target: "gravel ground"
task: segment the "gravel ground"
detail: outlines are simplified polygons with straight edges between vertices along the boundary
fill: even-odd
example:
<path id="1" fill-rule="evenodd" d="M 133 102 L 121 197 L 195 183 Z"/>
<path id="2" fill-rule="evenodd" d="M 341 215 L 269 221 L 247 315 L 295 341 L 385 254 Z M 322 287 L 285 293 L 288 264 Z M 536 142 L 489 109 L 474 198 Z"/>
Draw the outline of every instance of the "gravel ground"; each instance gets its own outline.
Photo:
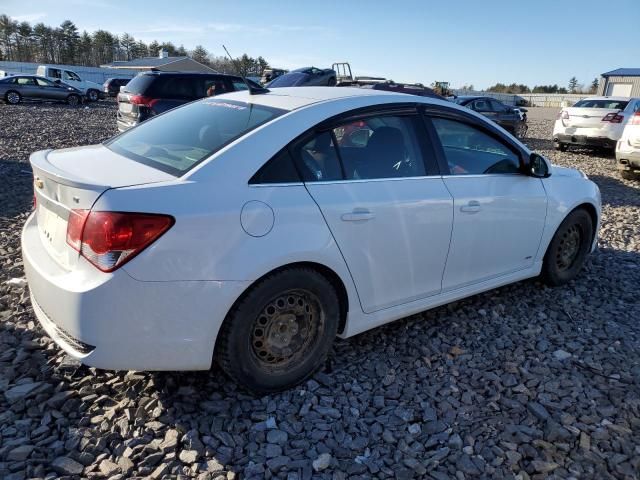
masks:
<path id="1" fill-rule="evenodd" d="M 114 104 L 105 103 L 77 109 L 60 106 L 0 106 L 0 441 L 0 478 L 7 480 L 62 477 L 109 478 L 304 478 L 519 478 L 640 478 L 640 304 L 637 297 L 640 280 L 640 183 L 619 180 L 611 157 L 586 151 L 554 152 L 549 141 L 555 110 L 532 109 L 528 143 L 559 164 L 583 169 L 602 189 L 604 212 L 598 251 L 575 282 L 552 290 L 535 281 L 521 282 L 390 324 L 337 344 L 325 369 L 298 389 L 257 399 L 240 391 L 215 368 L 209 373 L 163 373 L 103 372 L 65 362 L 63 353 L 47 338 L 35 320 L 23 282 L 7 283 L 8 279 L 23 278 L 18 234 L 31 206 L 31 176 L 25 161 L 34 149 L 96 143 L 115 133 Z"/>

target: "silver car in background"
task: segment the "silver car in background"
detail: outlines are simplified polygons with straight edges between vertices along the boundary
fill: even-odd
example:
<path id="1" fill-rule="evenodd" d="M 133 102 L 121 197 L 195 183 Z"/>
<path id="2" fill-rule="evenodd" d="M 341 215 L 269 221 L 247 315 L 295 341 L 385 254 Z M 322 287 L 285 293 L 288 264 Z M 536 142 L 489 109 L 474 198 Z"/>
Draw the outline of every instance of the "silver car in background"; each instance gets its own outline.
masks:
<path id="1" fill-rule="evenodd" d="M 53 100 L 62 101 L 74 106 L 80 104 L 82 100 L 82 93 L 77 89 L 62 82 L 58 83 L 37 75 L 26 75 L 18 74 L 18 75 L 7 77 L 0 79 L 0 96 L 6 103 L 15 105 L 24 100 Z"/>

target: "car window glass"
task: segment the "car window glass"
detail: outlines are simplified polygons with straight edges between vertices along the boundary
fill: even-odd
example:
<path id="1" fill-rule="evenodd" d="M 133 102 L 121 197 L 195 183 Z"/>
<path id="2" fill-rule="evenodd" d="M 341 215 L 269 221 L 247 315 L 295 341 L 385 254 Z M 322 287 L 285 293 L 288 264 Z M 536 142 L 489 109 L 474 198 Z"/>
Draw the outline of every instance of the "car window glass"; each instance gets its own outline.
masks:
<path id="1" fill-rule="evenodd" d="M 247 90 L 247 86 L 243 81 L 237 80 L 233 80 L 232 83 L 233 87 L 235 91 L 246 90 Z"/>
<path id="2" fill-rule="evenodd" d="M 500 113 L 504 113 L 507 111 L 507 107 L 501 103 L 497 101 L 493 100 L 490 101 L 492 107 L 492 111 Z"/>
<path id="3" fill-rule="evenodd" d="M 9 84 L 15 84 L 16 82 L 16 78 L 14 77 L 13 77 L 6 79 L 2 80 L 2 83 Z"/>
<path id="4" fill-rule="evenodd" d="M 54 78 L 61 79 L 61 72 L 59 69 L 51 68 L 49 70 L 49 75 L 47 76 Z"/>
<path id="5" fill-rule="evenodd" d="M 203 81 L 198 78 L 198 83 L 204 87 L 204 90 L 202 94 L 199 93 L 199 96 L 214 96 L 229 92 L 229 90 L 223 79 L 214 79 L 208 78 Z"/>
<path id="6" fill-rule="evenodd" d="M 197 85 L 192 77 L 158 77 L 154 83 L 152 89 L 152 96 L 160 98 L 188 100 L 201 97 L 205 95 L 204 91 L 198 96 L 196 91 Z"/>
<path id="7" fill-rule="evenodd" d="M 250 184 L 263 184 L 288 183 L 301 182 L 288 149 L 284 148 L 264 165 L 249 181 Z"/>
<path id="8" fill-rule="evenodd" d="M 74 72 L 68 71 L 64 71 L 64 80 L 79 81 L 81 81 L 80 77 L 76 74 Z"/>
<path id="9" fill-rule="evenodd" d="M 503 143 L 478 128 L 462 122 L 441 118 L 433 118 L 433 124 L 441 142 L 450 171 L 452 175 L 519 173 L 520 161 L 518 155 Z"/>
<path id="10" fill-rule="evenodd" d="M 586 99 L 579 101 L 573 105 L 574 107 L 591 108 L 596 108 L 615 109 L 624 110 L 629 102 L 627 101 L 604 99 Z"/>
<path id="11" fill-rule="evenodd" d="M 45 79 L 40 78 L 36 78 L 36 83 L 40 86 L 45 86 L 50 87 L 54 86 L 53 82 L 51 82 Z"/>
<path id="12" fill-rule="evenodd" d="M 29 77 L 19 77 L 17 80 L 17 84 L 20 85 L 35 85 L 34 79 Z"/>
<path id="13" fill-rule="evenodd" d="M 425 168 L 414 126 L 417 116 L 396 116 L 391 115 L 372 117 L 347 123 L 340 125 L 333 130 L 347 180 L 359 179 L 391 178 L 425 176 Z"/>
<path id="14" fill-rule="evenodd" d="M 292 152 L 303 178 L 305 182 L 327 181 L 342 180 L 342 172 L 331 132 L 325 131 L 326 132 L 316 133 L 310 137 L 306 137 L 292 147 Z"/>
<path id="15" fill-rule="evenodd" d="M 488 101 L 484 99 L 480 99 L 473 102 L 473 104 L 472 109 L 479 112 L 487 112 L 491 111 L 491 107 Z"/>

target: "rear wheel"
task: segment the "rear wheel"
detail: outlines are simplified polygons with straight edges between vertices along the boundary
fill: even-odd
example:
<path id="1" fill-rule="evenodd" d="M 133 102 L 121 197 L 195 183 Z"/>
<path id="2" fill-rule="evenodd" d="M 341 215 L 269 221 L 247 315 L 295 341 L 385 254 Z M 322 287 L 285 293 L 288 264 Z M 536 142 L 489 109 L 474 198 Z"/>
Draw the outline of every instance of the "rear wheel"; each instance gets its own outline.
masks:
<path id="1" fill-rule="evenodd" d="M 330 77 L 327 84 L 329 86 L 335 86 L 337 82 L 335 77 Z"/>
<path id="2" fill-rule="evenodd" d="M 321 366 L 329 351 L 336 334 L 339 321 L 339 301 L 335 290 L 329 281 L 317 271 L 306 268 L 292 268 L 269 275 L 254 286 L 228 315 L 221 329 L 216 349 L 218 361 L 225 373 L 239 384 L 251 391 L 260 394 L 275 392 L 292 387 L 308 378 Z"/>
<path id="3" fill-rule="evenodd" d="M 568 145 L 564 143 L 560 143 L 558 142 L 554 144 L 554 149 L 558 151 L 564 152 L 568 150 Z"/>
<path id="4" fill-rule="evenodd" d="M 67 97 L 67 103 L 72 106 L 77 106 L 80 102 L 80 98 L 78 95 L 72 94 Z"/>
<path id="5" fill-rule="evenodd" d="M 18 92 L 14 91 L 10 91 L 6 93 L 5 98 L 6 102 L 13 105 L 20 103 L 21 99 L 21 95 Z"/>
<path id="6" fill-rule="evenodd" d="M 588 212 L 583 209 L 577 209 L 569 214 L 561 224 L 553 237 L 545 255 L 542 270 L 542 278 L 549 286 L 559 286 L 567 283 L 575 278 L 583 266 L 590 249 L 593 236 L 593 222 Z"/>

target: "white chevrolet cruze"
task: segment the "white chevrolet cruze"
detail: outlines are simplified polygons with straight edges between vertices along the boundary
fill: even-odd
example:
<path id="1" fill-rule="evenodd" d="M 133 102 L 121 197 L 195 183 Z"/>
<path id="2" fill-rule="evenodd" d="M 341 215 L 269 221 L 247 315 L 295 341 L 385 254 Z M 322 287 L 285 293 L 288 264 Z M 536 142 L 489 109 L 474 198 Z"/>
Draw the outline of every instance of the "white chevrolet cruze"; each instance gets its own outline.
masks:
<path id="1" fill-rule="evenodd" d="M 47 333 L 70 355 L 98 368 L 145 370 L 208 370 L 215 358 L 230 377 L 254 392 L 272 392 L 292 386 L 310 376 L 324 360 L 336 335 L 348 337 L 407 315 L 539 274 L 550 285 L 564 284 L 576 276 L 596 242 L 601 207 L 598 187 L 579 171 L 553 166 L 483 116 L 445 101 L 366 89 L 307 87 L 252 94 L 245 91 L 201 100 L 165 113 L 100 145 L 32 153 L 36 209 L 24 226 L 22 248 L 34 311 Z"/>

